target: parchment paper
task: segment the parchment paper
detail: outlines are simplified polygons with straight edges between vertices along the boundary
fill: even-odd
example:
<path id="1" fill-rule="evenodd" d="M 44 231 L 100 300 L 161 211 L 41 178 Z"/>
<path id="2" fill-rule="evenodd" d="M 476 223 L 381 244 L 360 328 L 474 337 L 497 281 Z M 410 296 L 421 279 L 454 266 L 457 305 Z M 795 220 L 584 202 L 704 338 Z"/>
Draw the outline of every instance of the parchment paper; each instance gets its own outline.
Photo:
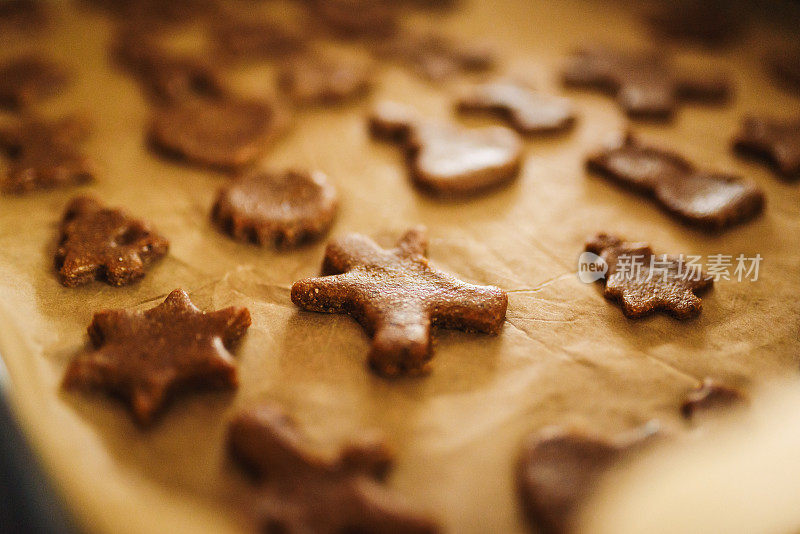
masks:
<path id="1" fill-rule="evenodd" d="M 735 101 L 725 107 L 682 106 L 672 125 L 635 125 L 644 138 L 680 151 L 701 166 L 744 175 L 764 188 L 768 205 L 762 218 L 715 237 L 693 231 L 667 217 L 650 203 L 584 171 L 583 156 L 623 130 L 626 122 L 612 99 L 593 92 L 567 91 L 575 100 L 580 122 L 572 133 L 527 141 L 524 171 L 514 186 L 463 204 L 431 200 L 411 187 L 399 149 L 370 140 L 365 127 L 367 103 L 297 112 L 294 128 L 270 150 L 264 164 L 321 169 L 338 186 L 343 205 L 332 233 L 364 232 L 388 245 L 410 225 L 423 223 L 431 230 L 430 258 L 438 267 L 471 282 L 497 285 L 509 292 L 508 320 L 498 338 L 445 331 L 437 333 L 432 374 L 422 378 L 386 382 L 365 368 L 368 339 L 348 317 L 299 312 L 290 302 L 288 289 L 296 279 L 318 273 L 325 241 L 288 253 L 232 242 L 208 222 L 215 190 L 227 177 L 152 157 L 143 143 L 149 108 L 134 81 L 109 65 L 106 48 L 112 26 L 101 15 L 60 6 L 55 29 L 40 42 L 17 41 L 2 49 L 2 57 L 39 47 L 71 67 L 77 76 L 69 92 L 39 107 L 48 116 L 84 109 L 96 124 L 87 151 L 101 162 L 104 172 L 93 186 L 0 199 L 0 348 L 12 382 L 10 393 L 25 429 L 73 514 L 91 532 L 230 532 L 249 527 L 236 501 L 249 486 L 227 459 L 223 442 L 227 422 L 239 408 L 264 400 L 281 402 L 321 447 L 332 447 L 364 428 L 380 428 L 399 453 L 389 484 L 415 504 L 437 515 L 450 532 L 523 532 L 511 477 L 522 437 L 547 425 L 574 425 L 609 436 L 657 417 L 665 428 L 678 434 L 687 430 L 676 409 L 684 393 L 708 375 L 747 388 L 797 372 L 800 277 L 800 185 L 781 182 L 762 165 L 734 158 L 728 145 L 743 112 L 797 113 L 799 100 L 772 86 L 763 70 L 763 51 L 786 38 L 777 26 L 758 26 L 740 43 L 724 53 L 675 48 L 687 65 L 717 65 L 731 72 L 737 86 Z M 58 384 L 68 360 L 87 344 L 85 329 L 95 311 L 106 308 L 152 307 L 178 286 L 186 289 L 200 308 L 247 305 L 254 322 L 238 352 L 241 386 L 236 393 L 206 393 L 180 397 L 151 430 L 137 428 L 122 405 L 101 395 L 61 392 Z M 574 46 L 595 40 L 632 46 L 646 44 L 650 34 L 637 16 L 617 3 L 531 0 L 471 1 L 454 15 L 413 16 L 418 28 L 435 27 L 463 38 L 491 38 L 503 58 L 500 73 L 523 77 L 546 90 L 559 91 L 556 68 Z M 758 282 L 720 281 L 704 299 L 704 311 L 696 321 L 680 322 L 661 316 L 631 322 L 592 285 L 581 284 L 574 272 L 585 238 L 600 230 L 650 242 L 658 253 L 762 255 Z M 100 282 L 70 290 L 58 285 L 52 267 L 58 219 L 69 198 L 85 192 L 146 219 L 171 240 L 171 253 L 134 286 L 114 289 Z M 380 66 L 374 96 L 413 104 L 432 117 L 450 117 L 456 84 L 431 85 L 398 67 Z M 271 68 L 259 65 L 236 74 L 235 82 L 250 90 L 271 91 Z"/>

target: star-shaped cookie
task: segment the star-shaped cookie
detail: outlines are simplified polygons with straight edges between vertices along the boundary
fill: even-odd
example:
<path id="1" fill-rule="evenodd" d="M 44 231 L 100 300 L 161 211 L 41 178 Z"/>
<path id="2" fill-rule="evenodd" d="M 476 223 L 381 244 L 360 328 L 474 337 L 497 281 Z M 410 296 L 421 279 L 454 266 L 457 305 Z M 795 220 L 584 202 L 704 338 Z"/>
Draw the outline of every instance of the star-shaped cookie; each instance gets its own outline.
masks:
<path id="1" fill-rule="evenodd" d="M 696 295 L 713 286 L 713 278 L 678 258 L 662 255 L 656 256 L 648 244 L 626 242 L 617 237 L 601 233 L 587 242 L 585 250 L 598 256 L 606 267 L 604 295 L 608 299 L 619 303 L 625 315 L 630 318 L 638 318 L 657 311 L 662 311 L 680 319 L 686 319 L 698 315 L 702 308 L 702 300 Z"/>
<path id="2" fill-rule="evenodd" d="M 496 334 L 503 325 L 507 306 L 507 294 L 497 287 L 468 284 L 431 266 L 426 258 L 427 238 L 425 228 L 418 227 L 408 231 L 391 250 L 383 249 L 364 235 L 350 234 L 334 240 L 326 248 L 322 277 L 300 280 L 293 285 L 291 293 L 292 301 L 305 310 L 332 313 L 347 313 L 360 323 L 373 339 L 368 362 L 378 374 L 389 377 L 407 374 L 420 374 L 427 371 L 432 354 L 431 326 L 492 334 Z"/>
<path id="3" fill-rule="evenodd" d="M 333 534 L 354 533 L 387 534 L 432 534 L 440 531 L 433 520 L 412 509 L 402 498 L 387 488 L 382 482 L 391 466 L 392 456 L 383 441 L 375 438 L 366 439 L 344 446 L 335 456 L 327 457 L 309 448 L 308 440 L 297 428 L 295 423 L 277 406 L 265 405 L 243 412 L 232 421 L 229 428 L 229 445 L 234 457 L 257 477 L 259 483 L 258 496 L 254 508 L 266 532 Z"/>
<path id="4" fill-rule="evenodd" d="M 75 115 L 52 121 L 29 117 L 16 123 L 0 126 L 0 146 L 9 162 L 6 176 L 0 178 L 0 190 L 6 193 L 17 194 L 27 193 L 33 191 L 86 183 L 92 181 L 98 172 L 93 160 L 82 153 L 79 147 L 80 143 L 88 136 L 89 128 L 86 120 Z"/>
<path id="5" fill-rule="evenodd" d="M 168 241 L 151 229 L 149 225 L 128 215 L 123 210 L 107 208 L 91 197 L 77 197 L 69 203 L 62 218 L 59 244 L 55 257 L 55 265 L 60 283 L 68 287 L 75 287 L 96 279 L 101 279 L 115 286 L 127 285 L 143 277 L 146 266 L 165 255 L 168 250 Z"/>
<path id="6" fill-rule="evenodd" d="M 734 147 L 740 152 L 762 157 L 771 162 L 782 176 L 789 178 L 800 178 L 800 117 L 793 120 L 777 120 L 750 116 L 742 121 L 741 128 L 734 141 Z"/>
<path id="7" fill-rule="evenodd" d="M 87 330 L 94 348 L 75 357 L 66 370 L 63 382 L 64 388 L 102 390 L 120 397 L 128 403 L 137 422 L 143 425 L 151 423 L 156 413 L 162 409 L 173 393 L 193 387 L 234 388 L 238 385 L 237 371 L 230 350 L 244 334 L 251 323 L 250 314 L 246 308 L 231 307 L 211 312 L 203 312 L 193 305 L 185 291 L 176 288 L 160 305 L 145 311 L 109 310 L 96 313 Z"/>

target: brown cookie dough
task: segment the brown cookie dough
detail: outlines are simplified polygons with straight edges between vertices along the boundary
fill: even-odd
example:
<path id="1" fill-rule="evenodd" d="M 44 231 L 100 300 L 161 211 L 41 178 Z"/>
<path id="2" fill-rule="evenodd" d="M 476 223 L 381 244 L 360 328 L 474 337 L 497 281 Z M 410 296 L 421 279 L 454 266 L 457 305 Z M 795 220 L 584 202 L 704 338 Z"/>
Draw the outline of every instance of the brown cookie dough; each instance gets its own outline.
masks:
<path id="1" fill-rule="evenodd" d="M 490 71 L 495 65 L 496 61 L 495 52 L 484 42 L 466 43 L 459 43 L 438 34 L 426 34 L 402 33 L 375 46 L 374 52 L 381 59 L 395 61 L 407 66 L 422 77 L 432 82 L 440 82 L 460 74 Z"/>
<path id="2" fill-rule="evenodd" d="M 655 255 L 649 245 L 639 242 L 627 242 L 617 237 L 600 233 L 587 242 L 585 250 L 599 256 L 600 265 L 598 271 L 606 273 L 601 280 L 604 284 L 604 296 L 620 305 L 626 317 L 639 318 L 657 311 L 662 311 L 679 319 L 687 319 L 698 315 L 702 308 L 702 301 L 697 295 L 713 286 L 713 278 L 678 258 L 665 255 Z"/>
<path id="3" fill-rule="evenodd" d="M 19 194 L 34 191 L 87 183 L 93 180 L 97 173 L 96 165 L 92 160 L 81 152 L 79 146 L 89 134 L 89 125 L 86 119 L 76 116 L 69 116 L 54 121 L 30 117 L 14 123 L 0 126 L 0 148 L 5 154 L 8 164 L 7 174 L 0 178 L 0 188 L 4 193 Z"/>
<path id="4" fill-rule="evenodd" d="M 237 240 L 248 241 L 261 245 L 269 244 L 282 248 L 292 247 L 318 238 L 328 232 L 336 213 L 338 203 L 336 190 L 323 173 L 292 170 L 281 172 L 272 172 L 257 170 L 237 178 L 221 188 L 212 210 L 212 218 L 219 227 Z"/>
<path id="5" fill-rule="evenodd" d="M 622 142 L 588 157 L 586 167 L 637 193 L 651 197 L 666 211 L 686 224 L 711 231 L 720 231 L 749 220 L 762 212 L 765 201 L 763 192 L 754 184 L 734 176 L 697 170 L 689 161 L 674 153 L 641 144 L 629 133 Z"/>
<path id="6" fill-rule="evenodd" d="M 220 21 L 215 23 L 213 29 L 213 37 L 216 48 L 222 57 L 231 60 L 259 60 L 285 56 L 302 50 L 306 45 L 304 36 L 298 31 L 287 27 L 283 24 L 266 20 L 223 17 Z"/>
<path id="7" fill-rule="evenodd" d="M 395 7 L 381 0 L 311 0 L 310 4 L 313 17 L 334 34 L 344 38 L 384 38 L 392 35 L 398 30 L 398 13 Z"/>
<path id="8" fill-rule="evenodd" d="M 109 310 L 97 312 L 87 330 L 94 348 L 75 357 L 66 369 L 63 384 L 65 389 L 103 390 L 120 397 L 129 404 L 136 421 L 143 426 L 152 423 L 154 416 L 163 408 L 174 393 L 200 387 L 232 389 L 238 385 L 237 371 L 230 350 L 242 337 L 251 323 L 248 309 L 231 307 L 211 312 L 203 312 L 193 305 L 185 291 L 176 288 L 160 305 L 145 311 Z"/>
<path id="9" fill-rule="evenodd" d="M 278 75 L 278 84 L 282 91 L 294 102 L 301 105 L 314 104 L 335 104 L 364 96 L 370 91 L 372 84 L 372 70 L 366 63 L 339 59 L 310 54 L 304 54 L 293 58 L 284 64 Z"/>
<path id="10" fill-rule="evenodd" d="M 426 258 L 427 236 L 423 227 L 407 231 L 392 250 L 383 249 L 363 235 L 351 234 L 333 240 L 326 249 L 322 277 L 300 280 L 293 285 L 291 293 L 292 301 L 305 310 L 330 313 L 347 313 L 362 325 L 373 339 L 368 361 L 375 372 L 386 377 L 427 372 L 432 354 L 431 326 L 492 334 L 498 333 L 504 322 L 508 299 L 505 292 L 493 286 L 480 286 L 466 283 L 431 266 Z"/>
<path id="11" fill-rule="evenodd" d="M 453 124 L 442 123 L 421 119 L 411 108 L 392 102 L 381 102 L 373 111 L 370 117 L 370 128 L 375 137 L 387 139 L 402 146 L 407 154 L 413 182 L 421 188 L 432 194 L 443 197 L 461 197 L 479 194 L 506 184 L 518 176 L 522 159 L 522 141 L 514 131 L 505 127 L 463 128 Z"/>
<path id="12" fill-rule="evenodd" d="M 165 48 L 154 36 L 136 31 L 124 32 L 118 39 L 116 47 L 116 59 L 134 75 L 146 92 L 147 96 L 158 103 L 176 103 L 195 98 L 217 99 L 226 95 L 228 91 L 219 71 L 207 60 L 195 55 L 183 53 L 179 54 Z"/>
<path id="13" fill-rule="evenodd" d="M 610 441 L 602 438 L 575 431 L 555 430 L 531 436 L 524 445 L 517 464 L 516 481 L 518 493 L 527 519 L 538 531 L 550 534 L 566 534 L 573 531 L 580 507 L 591 494 L 594 487 L 604 473 L 623 458 L 634 454 L 657 439 L 655 425 L 648 424 L 629 434 Z"/>
<path id="14" fill-rule="evenodd" d="M 381 439 L 369 438 L 345 446 L 332 456 L 325 456 L 311 449 L 307 438 L 298 429 L 294 421 L 280 408 L 269 404 L 240 413 L 230 424 L 228 437 L 229 447 L 234 458 L 256 476 L 259 487 L 254 508 L 264 530 L 270 532 L 335 534 L 361 532 L 375 534 L 432 534 L 440 531 L 435 521 L 411 508 L 404 499 L 386 487 L 383 481 L 392 464 L 392 454 Z"/>
<path id="15" fill-rule="evenodd" d="M 775 120 L 767 118 L 749 116 L 742 121 L 741 128 L 734 140 L 734 146 L 737 151 L 763 158 L 772 163 L 778 172 L 785 178 L 800 178 L 800 117 L 790 120 Z"/>
<path id="16" fill-rule="evenodd" d="M 10 60 L 0 65 L 0 107 L 15 109 L 25 108 L 37 101 L 57 95 L 66 87 L 69 76 L 65 68 L 45 58 L 32 55 L 25 55 Z"/>
<path id="17" fill-rule="evenodd" d="M 227 98 L 214 101 L 195 99 L 156 110 L 150 126 L 150 139 L 153 146 L 166 154 L 183 160 L 190 164 L 230 171 L 241 169 L 255 162 L 264 152 L 280 131 L 283 124 L 276 107 L 264 102 L 241 100 Z"/>
<path id="18" fill-rule="evenodd" d="M 710 412 L 717 412 L 721 410 L 728 409 L 747 403 L 746 397 L 738 390 L 720 383 L 713 379 L 706 378 L 701 385 L 687 394 L 680 408 L 681 414 L 687 419 L 691 419 L 699 415 Z"/>
<path id="19" fill-rule="evenodd" d="M 497 81 L 476 86 L 457 100 L 458 111 L 471 113 L 486 112 L 498 115 L 507 121 L 520 133 L 529 134 L 559 132 L 570 128 L 575 120 L 573 108 L 569 99 L 537 92 L 523 84 L 507 81 Z"/>
<path id="20" fill-rule="evenodd" d="M 142 278 L 148 265 L 167 254 L 169 244 L 167 240 L 153 231 L 146 223 L 128 216 L 124 211 L 104 207 L 95 199 L 88 197 L 77 197 L 69 203 L 61 220 L 59 245 L 55 255 L 55 265 L 59 280 L 64 286 L 75 287 L 96 279 L 101 279 L 115 286 L 127 285 Z"/>
<path id="21" fill-rule="evenodd" d="M 632 53 L 600 47 L 580 49 L 570 57 L 562 74 L 563 83 L 568 86 L 597 88 L 615 96 L 620 105 L 631 118 L 667 119 L 673 115 L 679 101 L 699 101 L 709 103 L 717 103 L 727 99 L 731 90 L 729 81 L 723 76 L 706 72 L 689 75 L 677 74 L 671 65 L 658 53 Z"/>

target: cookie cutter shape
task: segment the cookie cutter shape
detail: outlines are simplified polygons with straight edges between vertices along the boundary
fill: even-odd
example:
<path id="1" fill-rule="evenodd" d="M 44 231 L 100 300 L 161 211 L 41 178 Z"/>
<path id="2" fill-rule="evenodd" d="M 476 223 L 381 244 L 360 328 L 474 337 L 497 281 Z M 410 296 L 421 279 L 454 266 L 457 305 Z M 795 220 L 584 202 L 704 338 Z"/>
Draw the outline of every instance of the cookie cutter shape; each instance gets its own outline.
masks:
<path id="1" fill-rule="evenodd" d="M 335 217 L 338 205 L 338 194 L 324 173 L 293 170 L 275 172 L 256 170 L 235 179 L 221 188 L 212 210 L 212 220 L 224 231 L 239 241 L 248 241 L 261 245 L 271 244 L 281 248 L 293 247 L 318 238 L 328 231 Z"/>
<path id="2" fill-rule="evenodd" d="M 734 176 L 697 170 L 691 163 L 678 154 L 642 144 L 629 133 L 621 143 L 612 146 L 587 158 L 587 167 L 637 193 L 651 197 L 658 202 L 663 209 L 686 224 L 711 231 L 720 231 L 749 220 L 761 213 L 765 204 L 764 193 L 753 183 Z"/>
<path id="3" fill-rule="evenodd" d="M 240 413 L 230 424 L 228 438 L 229 447 L 234 458 L 257 477 L 259 485 L 256 510 L 267 532 L 313 532 L 323 534 L 339 534 L 345 532 L 367 532 L 377 534 L 433 534 L 441 530 L 434 520 L 416 511 L 382 482 L 392 465 L 393 455 L 381 439 L 368 436 L 345 446 L 333 455 L 326 456 L 311 449 L 307 439 L 283 410 L 273 405 L 263 405 Z"/>
<path id="4" fill-rule="evenodd" d="M 667 119 L 673 114 L 679 101 L 697 101 L 709 103 L 721 102 L 727 99 L 731 91 L 728 79 L 721 75 L 706 72 L 689 76 L 678 75 L 669 63 L 656 53 L 632 53 L 601 47 L 579 49 L 570 57 L 562 74 L 563 83 L 568 86 L 597 88 L 615 96 L 623 110 L 632 118 Z"/>
<path id="5" fill-rule="evenodd" d="M 665 255 L 655 255 L 649 245 L 639 242 L 627 242 L 615 236 L 600 233 L 586 243 L 585 250 L 596 255 L 607 267 L 604 283 L 604 296 L 608 299 L 619 303 L 626 317 L 639 318 L 657 311 L 662 311 L 679 319 L 687 319 L 698 315 L 702 308 L 702 301 L 697 295 L 713 286 L 713 278 L 678 258 Z"/>
<path id="6" fill-rule="evenodd" d="M 373 338 L 368 359 L 372 369 L 381 376 L 417 375 L 427 372 L 432 354 L 431 326 L 497 335 L 504 322 L 508 298 L 505 292 L 496 287 L 475 285 L 464 282 L 431 266 L 427 259 L 427 231 L 418 226 L 406 232 L 392 250 L 383 249 L 369 238 L 359 234 L 349 234 L 331 241 L 326 250 L 321 277 L 300 280 L 293 285 L 291 292 L 292 301 L 302 309 L 319 312 L 350 314 Z"/>
<path id="7" fill-rule="evenodd" d="M 102 390 L 121 398 L 128 403 L 135 419 L 141 425 L 151 424 L 156 414 L 163 409 L 172 395 L 193 388 L 234 389 L 238 384 L 237 370 L 230 350 L 236 345 L 251 324 L 250 314 L 246 308 L 231 307 L 206 313 L 194 306 L 185 291 L 176 288 L 160 305 L 145 311 L 109 310 L 97 312 L 87 330 L 94 348 L 76 356 L 69 365 L 62 380 L 65 389 Z"/>
<path id="8" fill-rule="evenodd" d="M 497 188 L 510 182 L 518 176 L 522 160 L 522 143 L 518 134 L 509 128 L 496 126 L 470 129 L 451 124 L 425 120 L 419 117 L 412 108 L 393 102 L 382 102 L 376 106 L 370 117 L 370 129 L 375 137 L 387 139 L 403 147 L 408 157 L 412 180 L 420 188 L 438 197 L 458 197 L 473 196 Z"/>

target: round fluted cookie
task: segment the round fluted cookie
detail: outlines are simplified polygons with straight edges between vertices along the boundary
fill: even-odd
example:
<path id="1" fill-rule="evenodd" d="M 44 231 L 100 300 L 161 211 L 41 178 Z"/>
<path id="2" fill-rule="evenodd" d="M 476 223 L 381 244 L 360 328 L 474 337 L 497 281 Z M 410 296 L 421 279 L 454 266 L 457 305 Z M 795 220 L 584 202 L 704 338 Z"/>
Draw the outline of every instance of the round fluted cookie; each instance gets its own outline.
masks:
<path id="1" fill-rule="evenodd" d="M 212 220 L 224 231 L 237 240 L 248 241 L 261 245 L 271 244 L 281 248 L 292 247 L 315 239 L 325 234 L 331 226 L 337 210 L 338 197 L 335 189 L 324 173 L 293 170 L 278 172 L 258 170 L 239 177 L 220 189 L 212 211 Z"/>
<path id="2" fill-rule="evenodd" d="M 243 168 L 258 159 L 280 130 L 282 122 L 276 109 L 265 102 L 231 99 L 206 100 L 194 99 L 160 109 L 156 112 L 150 126 L 150 140 L 154 146 L 167 154 L 180 158 L 191 164 L 231 171 Z"/>

